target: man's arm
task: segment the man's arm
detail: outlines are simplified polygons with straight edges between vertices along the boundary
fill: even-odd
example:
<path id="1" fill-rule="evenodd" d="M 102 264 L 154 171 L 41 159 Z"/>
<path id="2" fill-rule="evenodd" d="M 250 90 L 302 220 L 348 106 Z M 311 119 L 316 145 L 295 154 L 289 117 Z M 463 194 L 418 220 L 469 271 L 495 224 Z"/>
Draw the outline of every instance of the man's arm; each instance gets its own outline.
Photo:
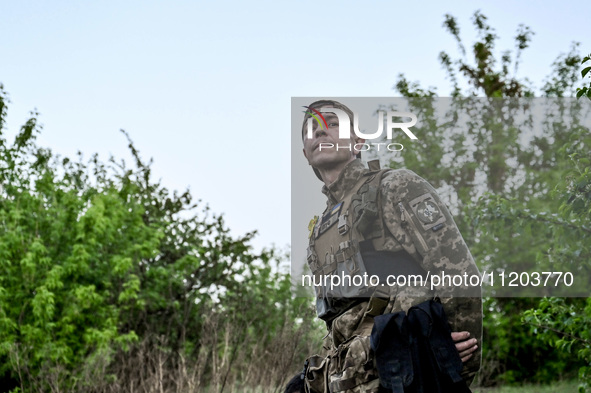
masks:
<path id="1" fill-rule="evenodd" d="M 430 277 L 443 274 L 449 276 L 480 275 L 468 248 L 446 206 L 441 201 L 436 191 L 428 182 L 409 170 L 394 170 L 386 173 L 381 183 L 381 192 L 383 215 L 385 226 L 404 248 L 421 266 Z M 452 331 L 455 335 L 456 347 L 466 364 L 462 373 L 466 380 L 471 380 L 480 367 L 481 352 L 479 347 L 474 345 L 471 340 L 466 341 L 464 332 L 468 332 L 473 339 L 480 339 L 482 335 L 482 305 L 480 288 L 467 285 L 442 285 L 434 287 L 433 295 L 440 298 Z"/>

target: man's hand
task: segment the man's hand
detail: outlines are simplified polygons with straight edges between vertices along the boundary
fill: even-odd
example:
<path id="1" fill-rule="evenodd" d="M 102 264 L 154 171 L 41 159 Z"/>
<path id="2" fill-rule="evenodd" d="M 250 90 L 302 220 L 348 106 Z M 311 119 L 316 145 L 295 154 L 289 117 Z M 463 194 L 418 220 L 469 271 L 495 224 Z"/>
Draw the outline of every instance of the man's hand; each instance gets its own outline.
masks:
<path id="1" fill-rule="evenodd" d="M 455 343 L 456 348 L 463 363 L 472 357 L 473 352 L 478 348 L 476 339 L 472 339 L 468 340 L 470 333 L 466 331 L 461 332 L 452 332 L 451 335 L 452 339 Z"/>

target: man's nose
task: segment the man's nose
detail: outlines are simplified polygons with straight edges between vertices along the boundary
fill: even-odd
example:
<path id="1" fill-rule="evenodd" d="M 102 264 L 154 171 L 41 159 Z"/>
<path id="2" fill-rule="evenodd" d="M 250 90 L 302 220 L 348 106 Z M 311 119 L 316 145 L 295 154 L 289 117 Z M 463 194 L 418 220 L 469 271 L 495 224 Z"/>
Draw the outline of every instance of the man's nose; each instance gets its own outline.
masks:
<path id="1" fill-rule="evenodd" d="M 315 128 L 314 133 L 314 137 L 317 138 L 322 137 L 320 136 L 325 136 L 326 134 L 325 130 L 319 126 Z"/>

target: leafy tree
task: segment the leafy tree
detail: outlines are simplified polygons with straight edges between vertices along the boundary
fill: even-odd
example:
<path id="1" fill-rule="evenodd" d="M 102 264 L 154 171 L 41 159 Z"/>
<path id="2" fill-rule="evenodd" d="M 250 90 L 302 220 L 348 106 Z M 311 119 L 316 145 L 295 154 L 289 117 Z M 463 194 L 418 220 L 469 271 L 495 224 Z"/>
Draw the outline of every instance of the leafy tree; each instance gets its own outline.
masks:
<path id="1" fill-rule="evenodd" d="M 570 161 L 571 168 L 568 174 L 554 189 L 553 194 L 560 204 L 551 226 L 553 243 L 548 252 L 547 258 L 562 259 L 574 262 L 573 270 L 587 278 L 591 267 L 591 136 L 588 129 L 573 127 L 570 141 L 557 150 L 559 154 Z M 529 310 L 524 315 L 524 320 L 538 336 L 541 340 L 566 353 L 573 353 L 585 363 L 579 370 L 579 377 L 581 381 L 580 392 L 588 391 L 591 386 L 591 298 L 581 299 L 545 298 L 540 301 L 538 308 Z M 581 73 L 583 79 L 590 68 L 585 68 Z M 582 89 L 578 89 L 577 97 L 582 98 L 586 93 L 581 94 Z M 527 217 L 533 222 L 536 218 L 531 214 Z M 582 62 L 589 62 L 589 55 Z"/>
<path id="2" fill-rule="evenodd" d="M 585 86 L 581 88 L 577 88 L 577 98 L 579 98 L 585 96 L 590 99 L 591 99 L 591 82 L 589 86 Z M 591 66 L 587 66 L 582 70 L 581 71 L 581 75 L 583 79 L 588 75 L 588 79 L 591 79 Z M 583 64 L 588 63 L 586 62 L 591 62 L 591 53 L 583 58 L 582 63 Z"/>
<path id="3" fill-rule="evenodd" d="M 534 35 L 528 27 L 518 26 L 514 51 L 501 52 L 500 60 L 495 56 L 497 35 L 483 14 L 477 10 L 472 20 L 478 37 L 469 52 L 461 40 L 458 22 L 450 15 L 445 16 L 444 27 L 457 41 L 460 56 L 456 59 L 444 51 L 438 57 L 452 85 L 449 109 L 442 115 L 441 100 L 433 100 L 438 94 L 432 89 L 426 89 L 400 75 L 395 87 L 402 95 L 408 98 L 412 113 L 421 113 L 422 125 L 415 130 L 423 136 L 421 142 L 407 151 L 396 165 L 402 165 L 428 177 L 447 199 L 478 263 L 483 268 L 527 271 L 540 263 L 547 263 L 550 256 L 547 250 L 562 250 L 564 262 L 571 262 L 566 256 L 582 249 L 570 232 L 555 217 L 558 196 L 551 192 L 570 173 L 572 163 L 567 156 L 555 153 L 551 146 L 571 148 L 579 143 L 574 138 L 572 121 L 582 135 L 588 135 L 588 130 L 579 121 L 580 106 L 571 101 L 547 100 L 549 111 L 546 115 L 542 134 L 523 135 L 532 128 L 533 118 L 530 113 L 536 89 L 530 81 L 517 77 L 522 55 Z M 528 381 L 551 382 L 558 375 L 566 375 L 572 366 L 581 364 L 569 356 L 549 349 L 547 345 L 529 334 L 529 328 L 522 326 L 521 312 L 537 305 L 537 299 L 488 298 L 485 302 L 484 362 L 481 378 L 483 383 Z M 552 73 L 541 90 L 547 98 L 573 96 L 578 80 L 577 66 L 581 59 L 574 44 L 568 54 L 559 56 L 552 66 Z M 552 237 L 560 231 L 572 241 L 559 248 L 561 238 Z M 572 119 L 568 127 L 560 122 L 565 118 Z"/>
<path id="4" fill-rule="evenodd" d="M 151 176 L 151 162 L 143 161 L 133 143 L 128 141 L 134 165 L 112 158 L 105 164 L 95 155 L 86 163 L 81 155 L 76 161 L 53 155 L 51 151 L 36 145 L 35 139 L 40 131 L 36 112 L 31 115 L 11 144 L 3 135 L 8 97 L 0 85 L 0 373 L 3 389 L 18 391 L 117 392 L 157 385 L 161 391 L 191 392 L 213 384 L 220 392 L 238 382 L 274 388 L 286 380 L 303 362 L 302 356 L 310 352 L 305 346 L 317 342 L 312 330 L 313 313 L 306 301 L 291 298 L 288 274 L 281 273 L 279 263 L 286 258 L 275 250 L 253 251 L 249 243 L 255 232 L 232 238 L 222 218 L 195 204 L 189 192 L 170 192 Z"/>

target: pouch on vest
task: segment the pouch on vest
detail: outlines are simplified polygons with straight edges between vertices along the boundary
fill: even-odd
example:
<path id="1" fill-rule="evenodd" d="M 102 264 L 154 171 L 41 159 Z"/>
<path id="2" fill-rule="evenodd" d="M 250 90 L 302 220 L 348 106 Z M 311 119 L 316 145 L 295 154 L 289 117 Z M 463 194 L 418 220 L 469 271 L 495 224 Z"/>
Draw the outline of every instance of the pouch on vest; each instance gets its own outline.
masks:
<path id="1" fill-rule="evenodd" d="M 322 357 L 318 355 L 314 355 L 306 360 L 304 372 L 305 387 L 306 393 L 329 393 L 327 382 L 328 382 L 327 375 L 330 358 L 328 357 Z"/>
<path id="2" fill-rule="evenodd" d="M 367 239 L 382 235 L 378 220 L 379 219 L 378 206 L 378 197 L 379 189 L 375 185 L 370 183 L 371 184 L 365 184 L 358 190 L 356 195 L 352 199 L 351 205 L 354 214 L 355 220 L 354 224 L 358 231 Z"/>
<path id="3" fill-rule="evenodd" d="M 375 288 L 363 286 L 368 273 L 367 269 L 363 261 L 358 245 L 350 241 L 340 242 L 339 251 L 335 258 L 335 269 L 327 279 L 327 286 L 319 286 L 315 288 L 317 294 L 316 303 L 316 308 L 318 317 L 326 321 L 331 321 L 332 319 L 359 302 L 363 298 L 370 298 Z"/>
<path id="4" fill-rule="evenodd" d="M 373 363 L 373 353 L 370 347 L 370 336 L 355 336 L 350 339 L 339 346 L 331 356 L 331 360 L 329 366 L 329 388 L 331 393 L 376 393 L 379 389 L 379 379 Z"/>

